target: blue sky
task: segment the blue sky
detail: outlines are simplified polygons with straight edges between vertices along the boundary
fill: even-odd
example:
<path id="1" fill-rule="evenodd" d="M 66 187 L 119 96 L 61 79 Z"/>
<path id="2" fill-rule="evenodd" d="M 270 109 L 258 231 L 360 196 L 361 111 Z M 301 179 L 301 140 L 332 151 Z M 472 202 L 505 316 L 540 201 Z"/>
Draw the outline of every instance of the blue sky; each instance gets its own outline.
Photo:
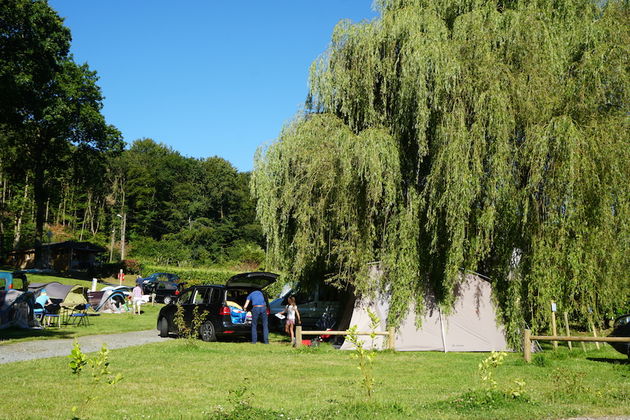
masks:
<path id="1" fill-rule="evenodd" d="M 166 144 L 186 156 L 202 158 L 216 155 L 225 158 L 241 171 L 251 170 L 255 148 L 276 138 L 282 127 L 301 107 L 306 97 L 309 65 L 327 48 L 335 24 L 342 19 L 357 21 L 375 18 L 371 0 L 313 0 L 229 1 L 117 0 L 99 1 L 77 0 L 50 0 L 49 4 L 63 17 L 73 36 L 72 51 L 78 64 L 86 62 L 98 73 L 105 100 L 103 112 L 108 122 L 121 130 L 128 144 L 139 138 L 150 138 Z"/>

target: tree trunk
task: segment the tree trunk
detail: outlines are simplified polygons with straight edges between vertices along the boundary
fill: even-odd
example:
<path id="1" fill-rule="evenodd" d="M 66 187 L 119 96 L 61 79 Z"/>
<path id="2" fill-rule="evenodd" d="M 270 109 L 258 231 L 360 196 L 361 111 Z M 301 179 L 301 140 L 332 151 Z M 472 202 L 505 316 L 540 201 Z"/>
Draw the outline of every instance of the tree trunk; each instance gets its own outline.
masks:
<path id="1" fill-rule="evenodd" d="M 0 183 L 2 186 L 2 195 L 0 205 L 0 255 L 4 255 L 5 251 L 4 241 L 5 237 L 4 220 L 5 214 L 6 192 L 6 178 L 3 173 L 1 174 L 2 178 Z"/>
<path id="2" fill-rule="evenodd" d="M 87 206 L 84 212 L 81 227 L 80 236 L 79 240 L 83 242 L 83 236 L 87 219 L 91 217 L 91 201 L 92 195 L 91 191 L 88 191 L 88 199 Z"/>
<path id="3" fill-rule="evenodd" d="M 45 204 L 48 196 L 46 189 L 45 170 L 42 161 L 36 165 L 34 172 L 34 194 L 35 216 L 35 268 L 44 268 L 41 246 L 43 239 L 43 231 L 45 216 Z"/>
<path id="4" fill-rule="evenodd" d="M 15 227 L 14 232 L 14 237 L 13 246 L 14 248 L 18 245 L 21 238 L 21 227 L 26 205 L 28 200 L 29 180 L 29 174 L 26 175 L 24 191 L 23 200 L 21 204 L 20 210 L 16 219 Z"/>

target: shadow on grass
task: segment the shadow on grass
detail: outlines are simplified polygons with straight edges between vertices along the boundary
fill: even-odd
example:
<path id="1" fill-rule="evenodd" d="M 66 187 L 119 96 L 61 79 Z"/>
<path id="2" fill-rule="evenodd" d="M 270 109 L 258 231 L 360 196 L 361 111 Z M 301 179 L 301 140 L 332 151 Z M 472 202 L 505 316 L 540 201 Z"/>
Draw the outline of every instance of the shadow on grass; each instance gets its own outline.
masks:
<path id="1" fill-rule="evenodd" d="M 625 359 L 603 358 L 587 357 L 587 360 L 592 361 L 608 363 L 612 364 L 625 365 L 630 365 L 630 359 L 627 358 Z"/>
<path id="2" fill-rule="evenodd" d="M 64 339 L 65 338 L 72 338 L 74 331 L 70 330 L 65 330 L 56 328 L 34 329 L 6 328 L 8 329 L 0 330 L 0 341 L 33 337 L 52 338 Z"/>

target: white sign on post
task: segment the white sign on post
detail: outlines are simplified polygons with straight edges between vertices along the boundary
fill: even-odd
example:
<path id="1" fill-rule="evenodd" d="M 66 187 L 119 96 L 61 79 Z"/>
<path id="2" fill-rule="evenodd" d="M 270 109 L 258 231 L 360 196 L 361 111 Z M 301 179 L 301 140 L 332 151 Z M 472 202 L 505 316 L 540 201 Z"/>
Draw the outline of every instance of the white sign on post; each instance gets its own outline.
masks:
<path id="1" fill-rule="evenodd" d="M 557 311 L 557 307 L 555 302 L 552 302 L 551 307 L 552 312 L 556 312 Z"/>

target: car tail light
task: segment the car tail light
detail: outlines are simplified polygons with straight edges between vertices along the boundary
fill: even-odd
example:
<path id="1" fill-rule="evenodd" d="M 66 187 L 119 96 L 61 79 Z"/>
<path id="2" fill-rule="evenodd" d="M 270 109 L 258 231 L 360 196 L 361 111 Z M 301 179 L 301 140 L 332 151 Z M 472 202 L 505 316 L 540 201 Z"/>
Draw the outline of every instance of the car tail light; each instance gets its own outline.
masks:
<path id="1" fill-rule="evenodd" d="M 267 316 L 268 315 L 270 315 L 270 310 L 268 306 L 266 309 Z"/>
<path id="2" fill-rule="evenodd" d="M 11 284 L 13 283 L 9 284 L 9 289 L 13 289 L 13 284 Z"/>
<path id="3" fill-rule="evenodd" d="M 231 330 L 227 330 L 223 332 L 227 334 L 229 333 L 233 333 L 235 332 Z"/>
<path id="4" fill-rule="evenodd" d="M 230 309 L 228 306 L 224 306 L 220 309 L 219 314 L 220 315 L 229 315 L 231 314 Z"/>
<path id="5" fill-rule="evenodd" d="M 180 291 L 178 290 L 176 290 L 175 293 L 176 296 L 180 294 Z"/>

